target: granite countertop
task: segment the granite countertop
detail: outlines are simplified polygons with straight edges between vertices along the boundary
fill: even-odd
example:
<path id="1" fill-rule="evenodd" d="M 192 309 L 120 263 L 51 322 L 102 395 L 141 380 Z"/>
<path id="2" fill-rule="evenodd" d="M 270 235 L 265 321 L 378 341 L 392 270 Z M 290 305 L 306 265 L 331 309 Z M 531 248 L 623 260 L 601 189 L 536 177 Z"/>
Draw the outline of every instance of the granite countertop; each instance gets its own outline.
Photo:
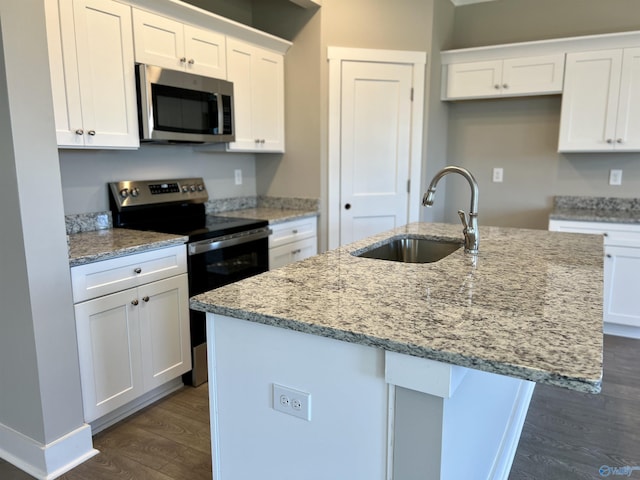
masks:
<path id="1" fill-rule="evenodd" d="M 189 237 L 154 232 L 115 228 L 69 234 L 69 263 L 71 267 L 150 250 L 183 244 L 187 241 Z"/>
<path id="2" fill-rule="evenodd" d="M 475 259 L 460 249 L 436 263 L 410 264 L 355 257 L 352 253 L 398 234 L 463 239 L 459 225 L 415 223 L 346 246 L 191 298 L 191 308 L 429 359 L 596 394 L 601 389 L 603 336 L 602 331 L 603 249 L 602 236 L 480 226 L 480 252 Z"/>
<path id="3" fill-rule="evenodd" d="M 640 224 L 640 199 L 634 198 L 596 197 L 562 196 L 558 196 L 554 198 L 554 208 L 548 217 L 553 220 L 558 220 L 592 222 L 621 223 L 632 224 Z"/>
<path id="4" fill-rule="evenodd" d="M 220 216 L 255 219 L 260 220 L 267 220 L 271 224 L 275 224 L 298 219 L 315 216 L 318 216 L 318 211 L 314 210 L 290 209 L 286 208 L 266 207 L 257 207 L 253 208 L 248 208 L 215 213 L 216 216 Z"/>

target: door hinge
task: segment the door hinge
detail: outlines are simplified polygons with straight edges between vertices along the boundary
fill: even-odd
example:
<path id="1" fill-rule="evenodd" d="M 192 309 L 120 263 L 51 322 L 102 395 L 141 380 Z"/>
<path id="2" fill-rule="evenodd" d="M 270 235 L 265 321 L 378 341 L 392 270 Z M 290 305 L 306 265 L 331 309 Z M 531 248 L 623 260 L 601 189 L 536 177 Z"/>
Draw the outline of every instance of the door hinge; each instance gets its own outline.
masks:
<path id="1" fill-rule="evenodd" d="M 407 193 L 410 193 L 410 189 L 411 181 L 409 178 L 407 181 Z"/>
<path id="2" fill-rule="evenodd" d="M 413 102 L 414 98 L 414 89 L 415 88 L 411 87 L 410 96 L 410 101 Z"/>

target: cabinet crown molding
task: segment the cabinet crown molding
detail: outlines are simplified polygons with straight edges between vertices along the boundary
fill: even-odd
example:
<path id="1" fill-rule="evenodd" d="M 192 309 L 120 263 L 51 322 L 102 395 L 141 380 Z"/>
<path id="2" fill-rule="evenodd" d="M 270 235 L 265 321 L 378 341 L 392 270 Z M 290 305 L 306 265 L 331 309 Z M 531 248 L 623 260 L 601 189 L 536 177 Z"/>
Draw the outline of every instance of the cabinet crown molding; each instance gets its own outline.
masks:
<path id="1" fill-rule="evenodd" d="M 157 14 L 167 16 L 179 21 L 234 37 L 260 46 L 283 55 L 293 43 L 270 34 L 229 19 L 178 0 L 127 0 L 125 3 Z"/>
<path id="2" fill-rule="evenodd" d="M 480 61 L 546 55 L 558 53 L 568 53 L 604 49 L 633 47 L 640 46 L 640 31 L 631 31 L 627 32 L 572 37 L 486 46 L 442 51 L 441 56 L 441 65 L 447 65 L 455 63 Z"/>

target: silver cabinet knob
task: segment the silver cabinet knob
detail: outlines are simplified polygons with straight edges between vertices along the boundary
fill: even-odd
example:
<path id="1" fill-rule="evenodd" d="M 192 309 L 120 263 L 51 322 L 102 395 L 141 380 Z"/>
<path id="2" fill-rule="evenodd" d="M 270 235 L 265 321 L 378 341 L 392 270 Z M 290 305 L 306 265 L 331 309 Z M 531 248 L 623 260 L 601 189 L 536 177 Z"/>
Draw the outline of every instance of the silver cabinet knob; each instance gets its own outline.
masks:
<path id="1" fill-rule="evenodd" d="M 504 83 L 506 84 L 504 84 L 501 86 L 505 89 L 508 89 L 508 84 Z"/>
<path id="2" fill-rule="evenodd" d="M 192 65 L 195 63 L 194 59 L 189 59 L 188 62 L 191 66 Z"/>
<path id="3" fill-rule="evenodd" d="M 76 135 L 83 135 L 84 133 L 83 129 L 78 129 L 75 131 Z"/>
<path id="4" fill-rule="evenodd" d="M 139 267 L 138 267 L 134 269 L 134 273 L 139 274 L 141 273 L 142 269 Z"/>
<path id="5" fill-rule="evenodd" d="M 149 302 L 150 299 L 149 296 L 145 296 L 141 299 L 145 302 Z"/>
<path id="6" fill-rule="evenodd" d="M 135 299 L 131 301 L 131 303 L 133 306 L 137 306 L 139 303 L 140 302 L 136 299 Z"/>
<path id="7" fill-rule="evenodd" d="M 624 143 L 623 142 L 623 139 L 621 138 L 619 138 L 615 141 L 620 144 Z"/>
<path id="8" fill-rule="evenodd" d="M 262 144 L 266 143 L 265 142 L 265 139 L 261 139 L 260 142 Z"/>
<path id="9" fill-rule="evenodd" d="M 605 141 L 609 144 L 612 144 L 613 143 L 613 139 L 609 138 Z"/>
<path id="10" fill-rule="evenodd" d="M 185 63 L 187 59 L 185 58 L 187 57 L 182 57 L 178 60 L 182 63 Z"/>
<path id="11" fill-rule="evenodd" d="M 495 84 L 494 87 L 497 91 L 498 90 L 500 89 L 500 85 L 499 84 Z"/>
<path id="12" fill-rule="evenodd" d="M 297 228 L 296 230 L 295 228 L 293 231 L 292 229 L 292 234 L 297 234 L 298 232 Z"/>
<path id="13" fill-rule="evenodd" d="M 87 133 L 89 134 L 87 135 L 94 136 L 96 135 L 96 131 L 94 130 L 89 130 Z"/>

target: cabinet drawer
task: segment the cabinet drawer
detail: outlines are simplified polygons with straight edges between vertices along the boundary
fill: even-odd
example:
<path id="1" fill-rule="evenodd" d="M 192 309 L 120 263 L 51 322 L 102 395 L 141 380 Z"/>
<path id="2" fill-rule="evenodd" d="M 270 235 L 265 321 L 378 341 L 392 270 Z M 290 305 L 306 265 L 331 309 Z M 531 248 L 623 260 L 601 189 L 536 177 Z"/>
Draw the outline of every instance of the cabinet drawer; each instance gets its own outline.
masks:
<path id="1" fill-rule="evenodd" d="M 187 272 L 186 255 L 186 247 L 182 245 L 165 248 L 92 263 L 71 268 L 72 287 L 74 303 L 113 293 L 149 282 L 166 278 Z"/>
<path id="2" fill-rule="evenodd" d="M 317 254 L 317 239 L 316 236 L 269 249 L 269 269 L 272 270 L 291 263 L 313 256 Z"/>
<path id="3" fill-rule="evenodd" d="M 272 225 L 271 228 L 273 232 L 269 238 L 269 248 L 273 248 L 303 239 L 317 236 L 317 217 L 312 217 L 289 221 L 279 224 Z"/>
<path id="4" fill-rule="evenodd" d="M 557 220 L 550 220 L 549 225 L 549 230 L 574 233 L 595 234 L 604 235 L 604 246 L 610 246 L 636 247 L 640 249 L 640 225 L 598 222 L 565 221 Z"/>

